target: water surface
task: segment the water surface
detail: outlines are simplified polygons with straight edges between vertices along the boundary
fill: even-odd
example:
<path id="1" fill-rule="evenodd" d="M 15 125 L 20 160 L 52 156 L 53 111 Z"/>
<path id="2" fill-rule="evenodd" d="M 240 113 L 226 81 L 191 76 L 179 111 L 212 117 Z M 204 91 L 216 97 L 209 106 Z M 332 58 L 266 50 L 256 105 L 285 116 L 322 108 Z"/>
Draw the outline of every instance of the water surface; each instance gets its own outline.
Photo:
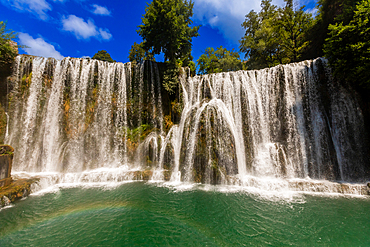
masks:
<path id="1" fill-rule="evenodd" d="M 370 201 L 369 197 L 352 197 L 336 195 L 315 195 L 292 193 L 279 194 L 266 192 L 258 192 L 236 187 L 209 186 L 193 184 L 176 186 L 171 186 L 161 183 L 132 182 L 113 187 L 61 187 L 53 192 L 36 194 L 16 203 L 13 207 L 2 209 L 0 213 L 0 246 L 146 246 L 322 246 L 370 246 Z"/>

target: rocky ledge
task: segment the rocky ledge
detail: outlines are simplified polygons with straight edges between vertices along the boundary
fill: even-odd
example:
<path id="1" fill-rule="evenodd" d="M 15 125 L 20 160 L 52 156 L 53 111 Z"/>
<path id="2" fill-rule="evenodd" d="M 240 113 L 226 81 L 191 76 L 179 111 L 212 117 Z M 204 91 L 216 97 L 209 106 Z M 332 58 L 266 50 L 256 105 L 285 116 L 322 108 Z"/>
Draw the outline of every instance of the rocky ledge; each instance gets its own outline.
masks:
<path id="1" fill-rule="evenodd" d="M 31 191 L 31 185 L 34 183 L 38 182 L 40 180 L 37 178 L 33 178 L 31 179 L 20 179 L 13 181 L 11 181 L 10 185 L 2 187 L 0 187 L 0 207 L 2 207 L 6 206 L 15 201 L 23 198 L 29 195 Z"/>

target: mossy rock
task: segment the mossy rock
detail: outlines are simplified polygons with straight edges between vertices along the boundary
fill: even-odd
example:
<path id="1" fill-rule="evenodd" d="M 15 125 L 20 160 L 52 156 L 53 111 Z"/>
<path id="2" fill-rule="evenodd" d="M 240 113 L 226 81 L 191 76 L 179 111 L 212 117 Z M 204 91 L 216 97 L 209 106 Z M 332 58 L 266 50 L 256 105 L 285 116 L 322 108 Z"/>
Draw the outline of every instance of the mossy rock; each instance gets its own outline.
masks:
<path id="1" fill-rule="evenodd" d="M 37 178 L 33 178 L 31 179 L 20 179 L 12 182 L 10 185 L 0 188 L 0 205 L 1 207 L 5 206 L 8 202 L 7 203 L 7 199 L 11 202 L 13 202 L 29 195 L 31 191 L 31 184 L 36 183 L 40 180 Z"/>
<path id="2" fill-rule="evenodd" d="M 12 146 L 8 145 L 0 145 L 0 155 L 13 155 L 14 153 L 14 148 Z"/>

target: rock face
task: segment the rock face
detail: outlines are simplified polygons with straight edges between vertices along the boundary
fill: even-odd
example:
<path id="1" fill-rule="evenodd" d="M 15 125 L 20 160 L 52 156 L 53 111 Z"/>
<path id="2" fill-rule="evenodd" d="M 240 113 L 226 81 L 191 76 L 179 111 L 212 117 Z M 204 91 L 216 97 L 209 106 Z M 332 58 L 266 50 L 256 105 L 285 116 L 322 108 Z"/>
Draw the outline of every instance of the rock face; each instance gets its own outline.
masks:
<path id="1" fill-rule="evenodd" d="M 14 149 L 11 146 L 7 145 L 0 145 L 0 187 L 9 185 L 11 182 L 11 172 L 13 156 Z"/>

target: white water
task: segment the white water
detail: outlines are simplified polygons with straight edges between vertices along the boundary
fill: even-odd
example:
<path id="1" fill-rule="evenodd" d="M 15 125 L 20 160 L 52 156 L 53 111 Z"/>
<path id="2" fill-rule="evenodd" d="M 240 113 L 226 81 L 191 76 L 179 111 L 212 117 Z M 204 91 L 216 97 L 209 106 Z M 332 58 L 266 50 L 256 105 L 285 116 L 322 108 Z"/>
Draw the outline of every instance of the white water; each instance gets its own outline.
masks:
<path id="1" fill-rule="evenodd" d="M 306 190 L 310 186 L 312 179 L 351 182 L 356 181 L 363 182 L 368 178 L 364 175 L 368 149 L 360 137 L 365 134 L 362 114 L 354 94 L 336 83 L 327 75 L 324 82 L 319 80 L 320 75 L 330 73 L 323 58 L 256 71 L 241 71 L 190 77 L 183 71 L 180 77 L 182 111 L 180 121 L 170 129 L 165 130 L 162 88 L 157 65 L 152 63 L 138 65 L 134 72 L 137 79 L 132 79 L 131 64 L 109 63 L 99 61 L 67 58 L 61 61 L 18 56 L 12 82 L 12 98 L 6 142 L 16 148 L 13 169 L 19 172 L 52 172 L 50 183 L 91 182 L 114 182 L 132 179 L 132 170 L 152 170 L 152 180 L 163 180 L 167 168 L 172 182 L 199 182 L 215 184 L 236 184 L 246 186 L 262 187 L 257 181 L 263 181 L 265 188 L 269 187 L 267 181 L 273 181 L 270 191 L 282 184 L 289 190 L 292 179 L 308 179 L 300 190 Z M 22 78 L 31 72 L 33 77 L 28 86 Z M 139 127 L 143 124 L 150 126 L 151 132 Z"/>

